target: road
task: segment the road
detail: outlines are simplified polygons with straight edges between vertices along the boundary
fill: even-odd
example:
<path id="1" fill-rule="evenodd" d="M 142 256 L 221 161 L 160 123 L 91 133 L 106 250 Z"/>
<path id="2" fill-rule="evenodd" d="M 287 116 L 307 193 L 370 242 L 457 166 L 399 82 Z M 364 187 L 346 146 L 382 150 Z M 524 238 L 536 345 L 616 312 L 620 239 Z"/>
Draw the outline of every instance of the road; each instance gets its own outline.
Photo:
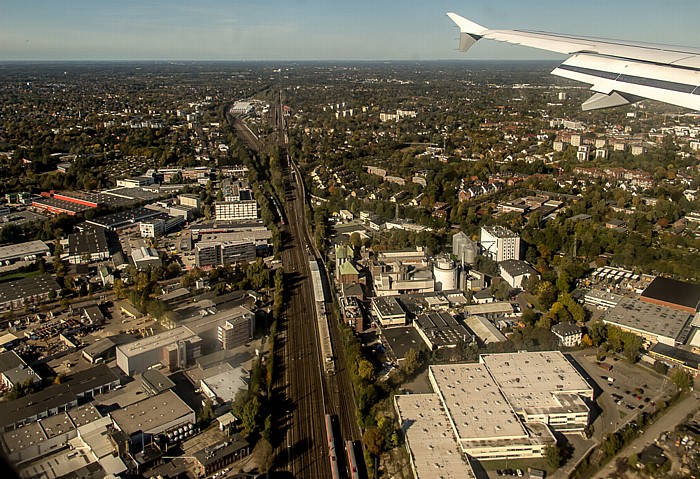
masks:
<path id="1" fill-rule="evenodd" d="M 646 429 L 640 436 L 635 439 L 626 447 L 611 459 L 610 463 L 601 471 L 596 474 L 592 479 L 607 479 L 615 469 L 615 464 L 619 457 L 626 457 L 635 453 L 639 454 L 642 450 L 652 443 L 664 432 L 669 431 L 674 429 L 676 425 L 680 424 L 689 413 L 696 410 L 700 403 L 696 393 L 692 393 L 678 403 L 673 406 L 653 424 Z"/>

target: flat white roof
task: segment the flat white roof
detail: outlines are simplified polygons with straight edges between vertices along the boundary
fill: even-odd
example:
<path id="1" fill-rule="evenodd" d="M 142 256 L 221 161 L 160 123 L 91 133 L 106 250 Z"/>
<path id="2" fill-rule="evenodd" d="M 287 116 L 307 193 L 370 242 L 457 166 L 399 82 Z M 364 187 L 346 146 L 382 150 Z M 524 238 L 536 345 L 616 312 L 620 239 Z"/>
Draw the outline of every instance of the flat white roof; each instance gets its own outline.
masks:
<path id="1" fill-rule="evenodd" d="M 232 401 L 237 393 L 241 390 L 247 389 L 247 385 L 244 379 L 248 373 L 242 368 L 235 368 L 205 379 L 200 381 L 209 388 L 216 396 L 225 402 Z"/>
<path id="2" fill-rule="evenodd" d="M 188 339 L 196 335 L 191 330 L 185 327 L 180 327 L 169 330 L 122 345 L 116 346 L 125 356 L 131 356 L 162 347 L 181 340 Z"/>
<path id="3" fill-rule="evenodd" d="M 451 426 L 437 394 L 417 394 L 413 395 L 395 395 L 395 403 L 411 454 L 417 479 L 438 479 L 461 478 L 468 479 L 475 478 L 472 468 L 461 452 L 455 440 Z"/>
<path id="4" fill-rule="evenodd" d="M 481 360 L 508 399 L 515 411 L 544 412 L 548 409 L 560 409 L 563 404 L 561 399 L 555 396 L 564 393 L 582 394 L 591 397 L 593 392 L 591 387 L 561 352 L 555 351 L 481 355 Z"/>
<path id="5" fill-rule="evenodd" d="M 42 256 L 50 252 L 50 248 L 42 241 L 36 240 L 22 243 L 9 245 L 0 247 L 0 261 L 20 259 L 25 256 L 34 255 L 40 255 Z"/>
<path id="6" fill-rule="evenodd" d="M 430 366 L 430 374 L 437 387 L 455 427 L 460 441 L 509 438 L 522 438 L 527 437 L 527 433 L 516 414 L 501 391 L 485 365 L 477 363 L 467 364 L 434 366 Z"/>

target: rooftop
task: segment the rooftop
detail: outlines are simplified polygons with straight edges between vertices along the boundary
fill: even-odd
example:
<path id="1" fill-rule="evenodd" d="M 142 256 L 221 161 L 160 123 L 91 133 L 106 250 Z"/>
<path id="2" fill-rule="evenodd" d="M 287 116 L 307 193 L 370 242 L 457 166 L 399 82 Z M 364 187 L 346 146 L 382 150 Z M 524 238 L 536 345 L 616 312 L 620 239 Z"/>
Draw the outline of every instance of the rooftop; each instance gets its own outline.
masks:
<path id="1" fill-rule="evenodd" d="M 140 222 L 140 221 L 160 214 L 161 212 L 143 207 L 138 207 L 133 209 L 96 218 L 88 221 L 88 223 L 106 228 L 113 229 L 129 225 L 135 225 Z"/>
<path id="2" fill-rule="evenodd" d="M 157 369 L 148 369 L 141 374 L 141 379 L 145 386 L 158 394 L 175 387 L 175 383 L 167 377 L 160 371 Z"/>
<path id="3" fill-rule="evenodd" d="M 668 358 L 675 362 L 679 362 L 688 367 L 695 369 L 700 369 L 700 355 L 695 353 L 678 348 L 669 346 L 662 343 L 657 343 L 649 350 L 653 354 L 663 356 Z"/>
<path id="4" fill-rule="evenodd" d="M 430 375 L 440 394 L 456 429 L 460 440 L 468 440 L 472 438 L 487 439 L 510 438 L 527 438 L 527 433 L 516 414 L 485 365 L 476 363 L 468 364 L 437 366 L 430 366 Z"/>
<path id="5" fill-rule="evenodd" d="M 467 315 L 476 315 L 499 314 L 499 315 L 510 314 L 514 313 L 513 305 L 508 302 L 491 302 L 493 303 L 479 304 L 466 306 L 464 310 Z"/>
<path id="6" fill-rule="evenodd" d="M 0 262 L 5 261 L 10 261 L 24 258 L 22 257 L 33 255 L 40 255 L 42 256 L 50 252 L 49 247 L 42 241 L 37 240 L 22 243 L 9 245 L 0 247 Z"/>
<path id="7" fill-rule="evenodd" d="M 502 226 L 498 225 L 491 226 L 483 226 L 482 229 L 492 236 L 499 238 L 517 238 L 518 235 L 506 228 Z"/>
<path id="8" fill-rule="evenodd" d="M 179 419 L 189 414 L 194 414 L 191 408 L 170 389 L 160 394 L 143 400 L 114 411 L 110 413 L 114 421 L 124 433 L 130 436 L 139 431 L 151 431 L 175 422 Z"/>
<path id="9" fill-rule="evenodd" d="M 454 478 L 467 479 L 475 477 L 471 466 L 461 453 L 460 449 L 454 439 L 453 431 L 437 394 L 395 395 L 395 403 L 410 451 L 415 469 L 416 477 L 420 479 L 445 479 Z"/>
<path id="10" fill-rule="evenodd" d="M 25 298 L 29 298 L 33 296 L 45 294 L 52 290 L 58 292 L 61 288 L 51 275 L 45 274 L 38 276 L 15 280 L 3 283 L 0 283 L 0 304 Z"/>
<path id="11" fill-rule="evenodd" d="M 220 399 L 224 402 L 232 401 L 237 393 L 241 390 L 247 389 L 247 384 L 245 380 L 249 374 L 244 368 L 235 368 L 202 380 L 203 383 L 214 393 L 216 397 Z"/>
<path id="12" fill-rule="evenodd" d="M 70 255 L 79 255 L 101 253 L 108 253 L 109 251 L 106 235 L 104 229 L 98 228 L 94 229 L 87 229 L 80 233 L 71 234 L 68 238 L 69 244 L 68 250 Z"/>
<path id="13" fill-rule="evenodd" d="M 211 445 L 198 452 L 194 453 L 194 457 L 205 467 L 225 457 L 249 446 L 249 443 L 238 435 L 234 436 L 216 444 Z"/>
<path id="14" fill-rule="evenodd" d="M 467 315 L 464 321 L 465 323 L 483 343 L 487 344 L 495 342 L 503 342 L 507 340 L 507 338 L 487 319 L 477 315 Z"/>
<path id="15" fill-rule="evenodd" d="M 428 338 L 431 343 L 437 348 L 454 346 L 461 342 L 466 342 L 472 337 L 472 333 L 463 325 L 456 320 L 451 314 L 444 312 L 432 312 L 420 315 L 413 322 L 418 326 Z"/>
<path id="16" fill-rule="evenodd" d="M 178 341 L 192 338 L 196 335 L 189 329 L 185 327 L 178 327 L 152 336 L 146 337 L 130 343 L 117 346 L 117 349 L 127 356 L 132 356 L 146 351 L 160 348 Z"/>
<path id="17" fill-rule="evenodd" d="M 393 297 L 377 297 L 372 300 L 374 306 L 379 312 L 383 317 L 405 315 L 405 313 L 397 299 Z"/>
<path id="18" fill-rule="evenodd" d="M 29 417 L 32 417 L 52 409 L 58 408 L 77 401 L 76 395 L 71 390 L 67 384 L 60 384 L 50 386 L 40 391 L 12 401 L 0 402 L 0 428 L 10 425 Z"/>
<path id="19" fill-rule="evenodd" d="M 680 281 L 663 277 L 656 277 L 642 293 L 641 298 L 644 298 L 666 302 L 697 310 L 700 302 L 700 285 Z"/>
<path id="20" fill-rule="evenodd" d="M 578 404 L 571 398 L 566 398 L 563 394 L 576 395 L 580 393 L 590 397 L 593 392 L 591 387 L 566 358 L 563 354 L 557 351 L 546 352 L 510 353 L 482 355 L 481 360 L 508 399 L 513 408 L 517 411 L 525 411 L 529 414 L 546 411 L 560 410 L 563 406 L 570 406 L 571 410 L 579 410 L 582 403 Z"/>
<path id="21" fill-rule="evenodd" d="M 528 263 L 520 260 L 511 259 L 509 260 L 501 261 L 498 265 L 499 268 L 507 273 L 512 277 L 515 277 L 525 275 L 537 275 L 537 271 Z"/>
<path id="22" fill-rule="evenodd" d="M 690 313 L 629 298 L 624 298 L 603 317 L 603 321 L 648 334 L 652 334 L 676 340 L 683 332 L 691 317 Z"/>

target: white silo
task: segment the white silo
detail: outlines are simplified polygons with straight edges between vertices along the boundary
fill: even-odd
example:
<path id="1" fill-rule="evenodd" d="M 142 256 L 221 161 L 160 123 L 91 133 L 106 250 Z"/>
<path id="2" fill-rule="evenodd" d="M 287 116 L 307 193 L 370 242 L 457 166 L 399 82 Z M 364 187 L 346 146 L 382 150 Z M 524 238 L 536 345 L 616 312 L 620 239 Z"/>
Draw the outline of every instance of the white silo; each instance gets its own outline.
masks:
<path id="1" fill-rule="evenodd" d="M 458 271 L 454 262 L 449 257 L 443 256 L 436 259 L 433 269 L 433 272 L 435 280 L 435 291 L 443 291 L 456 290 L 458 285 Z"/>

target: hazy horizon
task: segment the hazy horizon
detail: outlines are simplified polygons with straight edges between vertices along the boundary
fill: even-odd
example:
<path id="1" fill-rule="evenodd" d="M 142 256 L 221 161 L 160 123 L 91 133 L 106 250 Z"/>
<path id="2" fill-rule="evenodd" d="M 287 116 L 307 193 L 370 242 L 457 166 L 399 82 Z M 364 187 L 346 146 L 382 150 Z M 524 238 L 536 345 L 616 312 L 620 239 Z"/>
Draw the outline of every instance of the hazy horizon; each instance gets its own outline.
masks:
<path id="1" fill-rule="evenodd" d="M 582 4 L 557 0 L 533 0 L 525 4 L 514 0 L 471 1 L 437 0 L 430 2 L 411 0 L 400 2 L 358 0 L 340 3 L 309 0 L 250 2 L 242 0 L 126 0 L 111 3 L 107 0 L 31 1 L 6 0 L 0 20 L 0 61 L 366 61 L 485 60 L 559 59 L 563 57 L 542 51 L 481 41 L 468 53 L 458 53 L 458 31 L 445 12 L 454 11 L 490 28 L 537 30 L 676 45 L 700 46 L 700 33 L 695 24 L 700 15 L 700 2 L 690 0 L 639 0 L 590 0 Z"/>

